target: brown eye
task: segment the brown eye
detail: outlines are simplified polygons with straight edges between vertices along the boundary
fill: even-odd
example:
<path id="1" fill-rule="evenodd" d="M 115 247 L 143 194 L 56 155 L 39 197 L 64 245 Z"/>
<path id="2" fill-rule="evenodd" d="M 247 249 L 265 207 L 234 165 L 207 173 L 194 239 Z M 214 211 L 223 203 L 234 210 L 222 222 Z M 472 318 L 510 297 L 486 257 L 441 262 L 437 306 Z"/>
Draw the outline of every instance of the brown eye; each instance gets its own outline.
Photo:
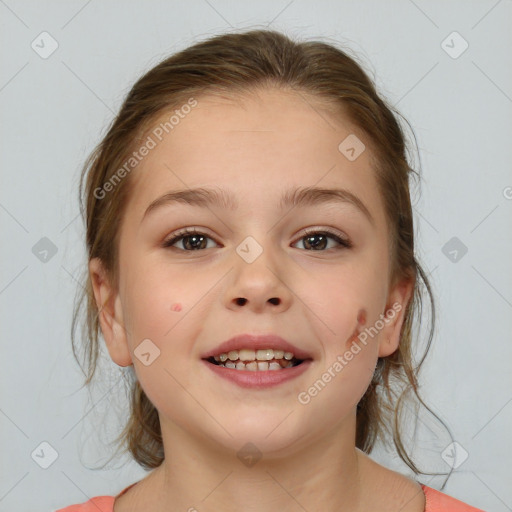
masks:
<path id="1" fill-rule="evenodd" d="M 167 240 L 163 242 L 162 247 L 167 248 L 174 246 L 177 242 L 183 242 L 182 247 L 177 247 L 176 249 L 189 252 L 194 251 L 205 249 L 207 244 L 207 240 L 213 240 L 212 238 L 198 231 L 194 230 L 184 230 Z"/>
<path id="2" fill-rule="evenodd" d="M 352 247 L 351 242 L 347 239 L 345 239 L 330 231 L 309 231 L 301 237 L 300 241 L 304 241 L 303 245 L 307 250 L 322 251 L 327 249 L 348 248 Z M 327 247 L 329 239 L 333 240 L 339 245 L 332 247 Z"/>

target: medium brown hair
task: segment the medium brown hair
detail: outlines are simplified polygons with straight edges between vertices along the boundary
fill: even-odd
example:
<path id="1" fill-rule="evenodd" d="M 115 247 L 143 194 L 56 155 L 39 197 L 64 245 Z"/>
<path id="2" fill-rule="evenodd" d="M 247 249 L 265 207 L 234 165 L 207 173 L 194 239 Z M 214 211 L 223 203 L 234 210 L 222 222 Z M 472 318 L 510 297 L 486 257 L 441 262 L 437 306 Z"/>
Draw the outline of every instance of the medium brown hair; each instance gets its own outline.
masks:
<path id="1" fill-rule="evenodd" d="M 125 177 L 102 199 L 94 193 L 113 177 L 137 147 L 157 117 L 203 94 L 211 93 L 231 96 L 270 87 L 294 91 L 306 100 L 318 102 L 333 115 L 350 121 L 360 132 L 371 149 L 372 164 L 383 201 L 389 233 L 391 264 L 389 279 L 391 286 L 404 277 L 414 281 L 414 290 L 405 312 L 399 347 L 393 354 L 379 359 L 372 381 L 357 407 L 356 426 L 356 446 L 367 453 L 371 452 L 378 438 L 389 432 L 400 457 L 416 474 L 421 473 L 405 449 L 402 439 L 401 412 L 410 393 L 440 421 L 419 396 L 417 375 L 430 347 L 434 329 L 435 311 L 432 292 L 427 276 L 415 257 L 413 219 L 408 178 L 420 175 L 408 165 L 407 154 L 409 150 L 401 127 L 394 114 L 401 115 L 377 94 L 374 84 L 354 57 L 332 44 L 318 41 L 297 42 L 277 31 L 252 30 L 214 36 L 172 55 L 144 74 L 132 87 L 107 133 L 86 161 L 82 173 L 79 192 L 82 215 L 85 209 L 86 237 L 88 258 L 100 258 L 114 288 L 118 290 L 119 228 L 131 189 L 131 174 Z M 130 419 L 116 441 L 128 450 L 139 464 L 148 470 L 157 467 L 165 460 L 158 413 L 132 373 Z M 72 328 L 73 351 L 78 362 L 74 336 L 82 303 L 86 303 L 85 327 L 86 335 L 82 350 L 86 386 L 92 381 L 98 360 L 100 325 L 90 277 L 86 271 L 84 291 L 75 307 Z M 415 313 L 421 319 L 422 299 L 420 277 L 431 302 L 431 324 L 426 348 L 418 366 L 413 365 L 413 322 Z"/>

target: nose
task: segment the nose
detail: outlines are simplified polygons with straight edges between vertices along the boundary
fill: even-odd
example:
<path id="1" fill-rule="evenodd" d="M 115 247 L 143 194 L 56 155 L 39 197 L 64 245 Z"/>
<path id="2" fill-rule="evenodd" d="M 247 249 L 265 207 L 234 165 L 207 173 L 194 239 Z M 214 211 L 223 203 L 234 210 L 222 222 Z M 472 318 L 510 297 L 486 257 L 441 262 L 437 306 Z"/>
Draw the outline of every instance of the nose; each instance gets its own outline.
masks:
<path id="1" fill-rule="evenodd" d="M 246 261 L 237 254 L 235 258 L 235 267 L 231 275 L 231 281 L 226 293 L 227 307 L 238 311 L 242 306 L 256 313 L 271 312 L 283 312 L 289 308 L 294 295 L 286 282 L 289 277 L 289 263 L 286 270 L 286 263 L 283 258 L 280 262 L 270 249 L 265 249 L 253 262 Z"/>

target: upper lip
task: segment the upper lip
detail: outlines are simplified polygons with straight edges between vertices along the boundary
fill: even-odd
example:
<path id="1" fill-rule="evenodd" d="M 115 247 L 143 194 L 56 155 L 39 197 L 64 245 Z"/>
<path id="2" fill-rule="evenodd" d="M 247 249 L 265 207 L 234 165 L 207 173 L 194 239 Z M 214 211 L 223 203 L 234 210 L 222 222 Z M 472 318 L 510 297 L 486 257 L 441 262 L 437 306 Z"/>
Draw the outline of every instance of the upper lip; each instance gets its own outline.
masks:
<path id="1" fill-rule="evenodd" d="M 302 360 L 311 359 L 311 355 L 307 352 L 299 348 L 277 335 L 273 334 L 255 335 L 257 334 L 240 334 L 231 338 L 205 353 L 201 357 L 205 359 L 235 350 L 250 349 L 256 350 L 261 349 L 267 349 L 282 350 L 285 352 L 291 352 L 298 359 Z"/>

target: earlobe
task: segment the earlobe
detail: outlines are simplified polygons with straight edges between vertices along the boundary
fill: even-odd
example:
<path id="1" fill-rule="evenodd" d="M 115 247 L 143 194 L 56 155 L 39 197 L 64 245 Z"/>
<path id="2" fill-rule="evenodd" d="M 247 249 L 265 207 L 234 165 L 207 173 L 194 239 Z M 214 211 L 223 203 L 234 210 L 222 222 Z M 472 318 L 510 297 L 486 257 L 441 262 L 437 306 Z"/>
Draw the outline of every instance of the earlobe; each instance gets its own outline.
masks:
<path id="1" fill-rule="evenodd" d="M 382 316 L 384 325 L 380 333 L 379 350 L 378 357 L 385 357 L 394 353 L 399 348 L 401 330 L 405 319 L 407 308 L 414 290 L 414 280 L 406 279 L 397 284 L 393 289 L 388 298 L 385 311 Z"/>
<path id="2" fill-rule="evenodd" d="M 111 358 L 118 365 L 124 367 L 133 364 L 129 348 L 123 320 L 122 307 L 119 295 L 111 286 L 107 273 L 100 259 L 94 258 L 89 261 L 89 273 L 96 303 L 98 310 L 98 314 L 101 330 Z"/>

